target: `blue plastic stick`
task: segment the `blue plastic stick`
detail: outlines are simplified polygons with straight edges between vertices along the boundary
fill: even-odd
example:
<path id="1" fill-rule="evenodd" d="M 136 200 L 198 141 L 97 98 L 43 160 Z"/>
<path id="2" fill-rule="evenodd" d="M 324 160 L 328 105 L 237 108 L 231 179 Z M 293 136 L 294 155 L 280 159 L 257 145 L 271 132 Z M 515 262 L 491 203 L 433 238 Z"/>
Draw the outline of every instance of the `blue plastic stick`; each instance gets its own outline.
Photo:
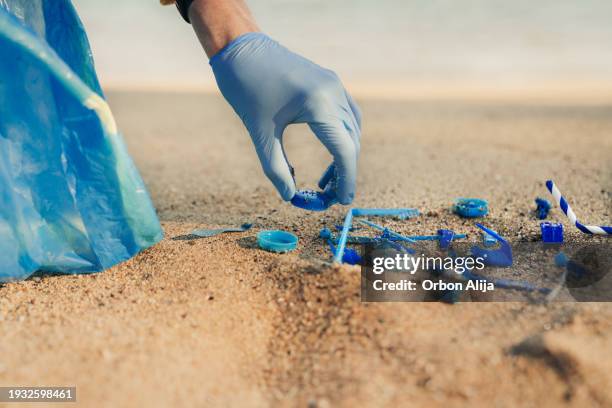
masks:
<path id="1" fill-rule="evenodd" d="M 413 218 L 419 215 L 419 210 L 412 208 L 386 209 L 380 208 L 373 208 L 367 209 L 353 208 L 353 216 L 359 217 L 366 216 L 393 216 L 397 217 L 401 219 Z"/>
<path id="2" fill-rule="evenodd" d="M 359 220 L 359 222 L 365 225 L 367 225 L 373 228 L 377 229 L 386 233 L 392 237 L 402 241 L 410 242 L 411 243 L 415 243 L 416 241 L 410 238 L 404 236 L 389 229 L 377 224 L 367 220 Z"/>
<path id="3" fill-rule="evenodd" d="M 406 236 L 406 237 L 416 241 L 436 241 L 440 239 L 440 235 L 416 235 L 414 236 Z M 466 238 L 468 236 L 465 234 L 455 234 L 453 238 L 453 240 Z"/>
<path id="4" fill-rule="evenodd" d="M 355 209 L 349 209 L 345 218 L 342 231 L 339 239 L 334 258 L 334 262 L 338 263 L 342 263 L 342 259 L 345 248 L 348 235 L 352 223 L 353 217 L 353 213 Z"/>

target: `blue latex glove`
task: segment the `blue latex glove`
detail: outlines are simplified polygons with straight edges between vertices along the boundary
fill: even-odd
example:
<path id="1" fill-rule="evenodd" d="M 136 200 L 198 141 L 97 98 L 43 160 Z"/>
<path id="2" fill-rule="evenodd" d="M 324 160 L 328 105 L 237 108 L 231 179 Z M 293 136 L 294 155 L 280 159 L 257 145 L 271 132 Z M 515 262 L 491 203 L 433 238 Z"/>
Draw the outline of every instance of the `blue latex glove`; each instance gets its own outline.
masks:
<path id="1" fill-rule="evenodd" d="M 358 156 L 360 148 L 360 111 L 334 72 L 321 67 L 289 50 L 262 33 L 247 33 L 237 38 L 212 57 L 210 62 L 220 90 L 242 120 L 250 134 L 265 174 L 272 182 L 284 200 L 291 200 L 296 192 L 292 169 L 287 160 L 282 143 L 283 130 L 291 123 L 306 123 L 333 156 L 333 163 L 324 174 L 320 183 L 324 189 L 328 182 L 334 181 L 338 201 L 343 204 L 350 204 L 354 198 Z M 335 174 L 336 180 L 330 180 L 330 174 Z"/>

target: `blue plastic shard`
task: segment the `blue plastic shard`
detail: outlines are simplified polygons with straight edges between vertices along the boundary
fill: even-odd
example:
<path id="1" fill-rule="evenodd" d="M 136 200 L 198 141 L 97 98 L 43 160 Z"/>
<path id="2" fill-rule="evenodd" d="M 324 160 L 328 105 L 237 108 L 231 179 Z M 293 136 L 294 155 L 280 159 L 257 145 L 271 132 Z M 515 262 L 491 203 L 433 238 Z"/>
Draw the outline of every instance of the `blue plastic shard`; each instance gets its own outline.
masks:
<path id="1" fill-rule="evenodd" d="M 342 262 L 347 264 L 354 265 L 361 263 L 362 259 L 359 253 L 355 250 L 351 248 L 345 248 L 342 258 Z M 336 249 L 333 244 L 332 240 L 328 240 L 328 244 L 333 255 L 336 253 Z"/>
<path id="2" fill-rule="evenodd" d="M 455 235 L 454 231 L 445 229 L 440 229 L 438 230 L 439 240 L 439 245 L 440 249 L 448 249 L 455 236 Z"/>
<path id="3" fill-rule="evenodd" d="M 322 228 L 319 233 L 319 237 L 326 240 L 330 239 L 334 240 L 335 239 L 331 230 L 327 228 Z"/>
<path id="4" fill-rule="evenodd" d="M 280 230 L 265 230 L 259 232 L 257 235 L 257 240 L 259 247 L 270 252 L 284 253 L 296 249 L 298 242 L 298 237 L 291 233 Z"/>
<path id="5" fill-rule="evenodd" d="M 543 222 L 540 225 L 541 229 L 542 239 L 544 243 L 563 243 L 563 225 L 559 223 Z"/>
<path id="6" fill-rule="evenodd" d="M 486 232 L 483 231 L 482 233 L 482 237 L 483 245 L 486 247 L 491 247 L 497 245 L 497 241 L 498 242 L 496 238 Z"/>
<path id="7" fill-rule="evenodd" d="M 486 200 L 474 198 L 458 198 L 455 202 L 453 208 L 454 212 L 462 217 L 467 218 L 475 218 L 482 217 L 488 214 L 488 203 Z"/>
<path id="8" fill-rule="evenodd" d="M 552 207 L 551 203 L 547 200 L 543 198 L 538 197 L 534 200 L 537 206 L 536 211 L 537 218 L 541 220 L 546 219 Z"/>
<path id="9" fill-rule="evenodd" d="M 202 238 L 211 237 L 224 233 L 237 232 L 244 232 L 248 230 L 253 226 L 249 223 L 246 223 L 237 228 L 209 229 L 200 229 L 194 230 L 189 234 L 192 235 L 197 236 Z"/>
<path id="10" fill-rule="evenodd" d="M 0 4 L 0 282 L 24 279 L 37 271 L 53 273 L 87 273 L 101 271 L 128 259 L 159 241 L 163 234 L 154 209 L 143 182 L 128 153 L 98 82 L 85 30 L 70 0 L 2 0 Z"/>
<path id="11" fill-rule="evenodd" d="M 485 249 L 474 245 L 471 249 L 472 256 L 483 258 L 483 263 L 486 265 L 502 267 L 508 267 L 512 265 L 512 249 L 508 242 L 496 232 L 483 226 L 483 225 L 477 223 L 476 226 L 495 238 L 499 242 L 500 246 L 498 249 Z"/>

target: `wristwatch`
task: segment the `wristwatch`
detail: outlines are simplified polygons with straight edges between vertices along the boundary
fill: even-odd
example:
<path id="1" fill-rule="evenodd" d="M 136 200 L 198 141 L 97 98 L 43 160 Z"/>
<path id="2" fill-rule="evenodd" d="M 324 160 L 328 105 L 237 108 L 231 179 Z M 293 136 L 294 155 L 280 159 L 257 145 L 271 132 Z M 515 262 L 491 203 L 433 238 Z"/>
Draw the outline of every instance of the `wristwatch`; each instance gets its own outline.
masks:
<path id="1" fill-rule="evenodd" d="M 175 3 L 177 8 L 179 12 L 183 18 L 187 23 L 190 23 L 189 17 L 188 13 L 189 7 L 192 4 L 193 0 L 176 0 Z"/>

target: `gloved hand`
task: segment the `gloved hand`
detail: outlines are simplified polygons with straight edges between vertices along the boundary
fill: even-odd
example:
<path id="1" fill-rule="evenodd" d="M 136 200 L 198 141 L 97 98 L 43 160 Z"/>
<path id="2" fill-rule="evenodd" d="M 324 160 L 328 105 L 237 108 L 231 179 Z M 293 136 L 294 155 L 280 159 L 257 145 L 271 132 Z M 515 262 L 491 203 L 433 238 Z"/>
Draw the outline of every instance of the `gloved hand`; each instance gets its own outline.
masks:
<path id="1" fill-rule="evenodd" d="M 294 179 L 282 145 L 282 133 L 288 125 L 294 123 L 306 123 L 333 156 L 333 163 L 324 174 L 320 184 L 327 185 L 331 175 L 335 174 L 336 197 L 341 204 L 350 204 L 354 198 L 358 156 L 360 148 L 360 132 L 361 122 L 359 109 L 344 88 L 337 75 L 290 51 L 263 33 L 247 33 L 237 38 L 212 57 L 210 61 L 219 89 L 243 122 L 250 134 L 265 174 L 272 182 L 284 200 L 291 200 L 296 191 Z"/>

